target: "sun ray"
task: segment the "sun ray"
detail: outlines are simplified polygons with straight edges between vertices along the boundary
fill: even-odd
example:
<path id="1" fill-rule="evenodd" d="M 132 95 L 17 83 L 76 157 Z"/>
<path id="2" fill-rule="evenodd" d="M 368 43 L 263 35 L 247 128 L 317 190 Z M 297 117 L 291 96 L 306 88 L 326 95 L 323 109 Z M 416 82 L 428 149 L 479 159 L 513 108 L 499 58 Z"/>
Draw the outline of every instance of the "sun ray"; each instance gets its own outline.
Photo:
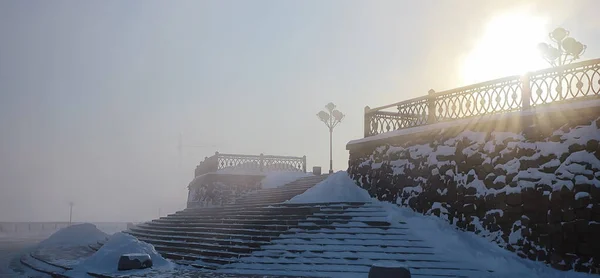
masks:
<path id="1" fill-rule="evenodd" d="M 485 27 L 485 31 L 474 47 L 467 55 L 462 70 L 465 85 L 513 75 L 517 75 L 548 66 L 538 53 L 537 45 L 546 39 L 548 33 L 546 19 L 542 17 L 533 15 L 525 11 L 514 11 L 502 14 L 491 19 Z"/>

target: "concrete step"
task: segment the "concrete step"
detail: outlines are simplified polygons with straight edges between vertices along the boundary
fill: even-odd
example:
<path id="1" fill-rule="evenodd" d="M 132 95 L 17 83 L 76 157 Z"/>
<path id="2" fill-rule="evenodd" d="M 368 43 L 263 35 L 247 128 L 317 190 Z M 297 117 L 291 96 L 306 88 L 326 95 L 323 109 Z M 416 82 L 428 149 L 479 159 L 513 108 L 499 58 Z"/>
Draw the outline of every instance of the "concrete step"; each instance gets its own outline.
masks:
<path id="1" fill-rule="evenodd" d="M 166 226 L 189 227 L 200 227 L 224 225 L 275 225 L 294 226 L 307 224 L 318 225 L 327 225 L 356 223 L 358 226 L 362 223 L 372 226 L 387 226 L 392 225 L 383 218 L 370 218 L 366 217 L 356 218 L 318 218 L 306 217 L 303 219 L 261 219 L 191 219 L 184 221 L 158 220 L 153 220 L 147 224 Z"/>

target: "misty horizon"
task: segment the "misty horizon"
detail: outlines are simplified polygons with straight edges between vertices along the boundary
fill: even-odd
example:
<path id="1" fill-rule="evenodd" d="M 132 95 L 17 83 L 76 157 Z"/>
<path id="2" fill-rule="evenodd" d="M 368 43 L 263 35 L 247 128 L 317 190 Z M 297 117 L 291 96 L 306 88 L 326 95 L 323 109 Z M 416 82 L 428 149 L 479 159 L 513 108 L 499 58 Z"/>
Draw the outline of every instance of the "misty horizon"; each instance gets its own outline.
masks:
<path id="1" fill-rule="evenodd" d="M 546 33 L 534 35 L 543 38 L 557 26 L 564 26 L 589 47 L 583 59 L 600 58 L 600 21 L 597 17 L 600 1 L 503 1 L 499 3 L 465 1 L 305 1 L 289 2 L 267 1 L 181 1 L 170 3 L 158 1 L 95 2 L 55 1 L 0 1 L 0 221 L 69 221 L 69 201 L 74 201 L 73 222 L 142 222 L 186 208 L 187 184 L 193 179 L 196 164 L 217 151 L 223 153 L 307 156 L 307 169 L 320 165 L 326 173 L 329 165 L 329 133 L 315 115 L 331 101 L 346 115 L 333 134 L 333 170 L 346 170 L 348 163 L 347 141 L 363 137 L 363 112 L 365 106 L 375 107 L 425 95 L 430 88 L 439 91 L 469 84 L 471 80 L 462 75 L 467 56 L 485 64 L 480 56 L 470 56 L 484 32 L 489 17 L 518 10 L 540 17 Z M 510 58 L 498 53 L 488 63 Z M 483 75 L 476 78 L 493 79 L 501 76 Z M 521 43 L 508 37 L 502 39 L 515 44 Z M 180 133 L 183 149 L 178 152 Z"/>

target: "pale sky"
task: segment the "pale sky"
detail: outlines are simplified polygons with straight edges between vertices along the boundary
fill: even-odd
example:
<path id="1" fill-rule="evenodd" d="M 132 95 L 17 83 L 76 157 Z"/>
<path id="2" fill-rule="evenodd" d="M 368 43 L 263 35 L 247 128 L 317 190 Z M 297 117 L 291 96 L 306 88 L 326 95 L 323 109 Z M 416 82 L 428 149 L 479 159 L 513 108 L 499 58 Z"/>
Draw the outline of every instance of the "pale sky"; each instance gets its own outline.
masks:
<path id="1" fill-rule="evenodd" d="M 75 202 L 74 221 L 141 221 L 157 218 L 159 208 L 165 214 L 184 208 L 187 195 L 187 186 L 199 161 L 217 151 L 227 153 L 307 156 L 309 169 L 318 164 L 328 171 L 328 130 L 315 114 L 329 102 L 334 102 L 347 116 L 334 132 L 334 170 L 346 170 L 348 157 L 345 143 L 362 137 L 364 106 L 379 106 L 423 95 L 432 88 L 438 91 L 468 84 L 472 78 L 463 75 L 466 60 L 488 65 L 517 56 L 499 51 L 495 56 L 476 51 L 491 18 L 516 11 L 541 19 L 543 32 L 531 35 L 542 40 L 558 25 L 570 30 L 575 38 L 588 45 L 585 59 L 600 58 L 600 25 L 597 13 L 600 1 L 454 1 L 442 0 L 414 1 L 315 1 L 40 1 L 0 0 L 0 221 L 68 221 L 69 200 Z M 528 43 L 522 37 L 503 34 L 495 37 L 512 46 Z M 183 134 L 183 144 L 207 147 L 185 147 L 180 167 L 177 146 L 179 133 Z M 491 70 L 476 78 L 496 78 Z M 518 74 L 510 67 L 501 73 Z"/>

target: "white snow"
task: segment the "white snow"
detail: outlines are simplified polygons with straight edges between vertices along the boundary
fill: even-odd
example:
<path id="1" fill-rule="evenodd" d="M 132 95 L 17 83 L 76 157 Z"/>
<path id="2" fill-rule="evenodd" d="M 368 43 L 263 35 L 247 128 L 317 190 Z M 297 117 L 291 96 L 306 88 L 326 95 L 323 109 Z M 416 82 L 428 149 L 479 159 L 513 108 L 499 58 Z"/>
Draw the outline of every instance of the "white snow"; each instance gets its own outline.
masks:
<path id="1" fill-rule="evenodd" d="M 336 202 L 369 202 L 372 200 L 369 193 L 357 186 L 354 180 L 351 179 L 345 171 L 339 171 L 329 176 L 328 178 L 312 187 L 302 194 L 296 196 L 285 203 L 313 203 Z"/>
<path id="2" fill-rule="evenodd" d="M 107 238 L 108 236 L 107 234 L 97 229 L 95 225 L 88 223 L 84 223 L 82 224 L 78 224 L 67 227 L 60 230 L 51 235 L 50 237 L 43 241 L 38 244 L 38 247 L 65 246 L 83 246 L 98 242 Z"/>
<path id="3" fill-rule="evenodd" d="M 413 243 L 420 247 L 424 244 L 433 248 L 436 257 L 443 261 L 459 261 L 460 266 L 471 266 L 477 269 L 485 269 L 494 271 L 492 277 L 547 277 L 551 278 L 566 277 L 595 277 L 588 274 L 555 270 L 539 262 L 535 262 L 520 258 L 514 253 L 500 247 L 487 239 L 469 232 L 463 232 L 436 216 L 425 216 L 409 209 L 375 199 L 370 197 L 367 191 L 359 187 L 343 170 L 332 175 L 311 189 L 291 200 L 290 203 L 340 202 L 366 202 L 370 203 L 367 207 L 359 208 L 349 214 L 356 214 L 357 221 L 369 218 L 380 220 L 385 219 L 393 224 L 408 228 L 397 234 L 389 231 L 379 236 L 361 233 L 363 225 L 342 225 L 334 232 L 326 229 L 319 233 L 304 233 L 303 237 L 313 238 L 315 244 L 294 244 L 298 240 L 284 236 L 278 240 L 294 248 L 305 248 L 323 251 L 319 263 L 330 263 L 334 268 L 344 264 L 345 270 L 369 271 L 365 268 L 354 265 L 358 262 L 376 264 L 383 266 L 398 265 L 394 256 L 388 254 L 385 261 L 375 262 L 369 258 L 379 258 L 382 254 L 380 245 L 388 245 L 388 250 L 410 250 L 414 247 L 405 246 L 407 238 L 416 238 L 424 241 Z M 149 254 L 153 261 L 153 269 L 173 269 L 174 265 L 160 256 L 152 245 L 142 242 L 127 234 L 115 233 L 104 245 L 101 249 L 66 274 L 75 277 L 83 277 L 85 272 L 91 271 L 104 274 L 115 273 L 120 256 L 124 254 L 141 253 Z M 49 242 L 71 244 L 86 243 L 106 236 L 90 224 L 82 224 L 63 229 Z M 292 260 L 285 257 L 291 255 L 276 245 L 268 245 L 265 250 L 255 252 L 254 255 L 267 254 L 276 255 L 281 258 L 255 258 L 251 256 L 243 258 L 242 266 L 258 269 L 264 267 L 260 263 L 266 260 L 272 263 L 281 264 L 300 261 L 310 263 L 315 259 L 303 258 L 301 254 L 292 254 L 298 257 Z M 302 269 L 285 271 L 274 269 L 265 271 L 270 274 L 287 275 L 302 275 L 319 273 L 329 277 L 334 277 L 336 273 L 328 273 L 329 265 L 323 265 L 318 268 L 306 265 Z M 420 254 L 402 254 L 398 259 L 412 258 L 410 265 L 427 267 L 428 262 L 419 262 L 418 258 L 425 258 Z M 510 236 L 512 242 L 520 238 L 520 223 L 515 223 L 515 232 Z M 344 238 L 348 244 L 335 247 L 327 246 L 340 238 Z M 118 273 L 128 274 L 143 274 L 146 270 L 135 270 Z M 342 259 L 346 256 L 358 256 L 365 258 L 357 261 Z M 443 205 L 435 202 L 434 207 L 444 211 Z M 354 235 L 342 234 L 346 232 L 355 232 L 360 234 Z M 462 269 L 447 274 L 461 274 Z M 344 272 L 336 277 L 349 277 Z M 348 250 L 362 250 L 358 254 Z M 503 211 L 491 211 L 489 213 L 501 213 Z M 369 242 L 372 246 L 360 246 Z M 363 273 L 355 277 L 365 277 Z M 422 270 L 415 269 L 415 273 Z"/>
<path id="4" fill-rule="evenodd" d="M 569 271 L 562 271 L 556 270 L 542 263 L 520 258 L 517 254 L 502 248 L 487 239 L 473 233 L 461 231 L 447 222 L 435 216 L 425 216 L 415 212 L 408 208 L 381 202 L 380 204 L 386 208 L 392 218 L 404 221 L 414 234 L 433 246 L 436 251 L 448 258 L 458 258 L 462 261 L 469 262 L 482 268 L 495 271 L 491 277 L 526 277 L 537 278 L 547 277 L 551 278 L 568 277 L 595 277 L 594 275 Z"/>
<path id="5" fill-rule="evenodd" d="M 575 194 L 575 200 L 578 200 L 584 198 L 589 198 L 590 196 L 590 194 L 586 192 L 579 192 Z"/>
<path id="6" fill-rule="evenodd" d="M 150 255 L 153 264 L 152 269 L 172 269 L 175 265 L 165 259 L 159 254 L 157 252 L 152 245 L 140 241 L 130 235 L 119 232 L 111 236 L 108 240 L 98 251 L 78 265 L 71 271 L 67 272 L 75 277 L 79 274 L 90 271 L 100 273 L 111 273 L 117 271 L 118 261 L 123 254 L 142 253 Z M 147 270 L 141 270 L 121 271 L 118 273 L 125 273 L 129 274 L 147 271 Z"/>
<path id="7" fill-rule="evenodd" d="M 269 172 L 266 176 L 261 182 L 263 189 L 271 188 L 275 188 L 305 177 L 313 176 L 313 173 L 293 172 Z"/>
<path id="8" fill-rule="evenodd" d="M 553 269 L 541 262 L 536 262 L 521 258 L 515 253 L 502 248 L 492 241 L 492 234 L 487 238 L 468 232 L 461 231 L 444 220 L 435 216 L 426 216 L 415 212 L 408 208 L 385 202 L 378 201 L 375 197 L 370 199 L 372 206 L 381 206 L 388 214 L 387 218 L 390 223 L 406 222 L 411 232 L 431 246 L 440 254 L 448 259 L 460 257 L 460 261 L 470 263 L 484 269 L 494 270 L 492 277 L 525 277 L 540 278 L 544 277 L 555 278 L 563 277 L 567 278 L 588 277 L 595 277 L 594 275 L 570 271 L 561 271 Z M 334 198 L 338 201 L 352 201 L 356 200 L 355 196 L 361 196 L 360 201 L 367 201 L 368 192 L 356 185 L 354 181 L 348 178 L 346 172 L 339 172 L 329 178 L 335 179 L 336 182 L 325 180 L 323 184 L 335 185 L 353 193 L 347 198 Z M 520 238 L 521 233 L 520 226 L 510 237 L 514 242 Z M 435 207 L 442 209 L 442 204 L 436 203 Z M 502 214 L 503 212 L 499 210 L 488 212 Z M 321 192 L 331 192 L 329 189 Z"/>
<path id="9" fill-rule="evenodd" d="M 380 262 L 372 264 L 372 266 L 376 267 L 387 268 L 403 268 L 408 269 L 409 267 L 405 264 L 400 263 L 396 262 L 392 262 L 388 261 L 389 262 Z"/>
<path id="10" fill-rule="evenodd" d="M 518 244 L 518 241 L 523 239 L 521 231 L 521 221 L 519 220 L 513 224 L 513 229 L 515 229 L 515 226 L 520 227 L 510 233 L 508 241 L 509 244 Z"/>

